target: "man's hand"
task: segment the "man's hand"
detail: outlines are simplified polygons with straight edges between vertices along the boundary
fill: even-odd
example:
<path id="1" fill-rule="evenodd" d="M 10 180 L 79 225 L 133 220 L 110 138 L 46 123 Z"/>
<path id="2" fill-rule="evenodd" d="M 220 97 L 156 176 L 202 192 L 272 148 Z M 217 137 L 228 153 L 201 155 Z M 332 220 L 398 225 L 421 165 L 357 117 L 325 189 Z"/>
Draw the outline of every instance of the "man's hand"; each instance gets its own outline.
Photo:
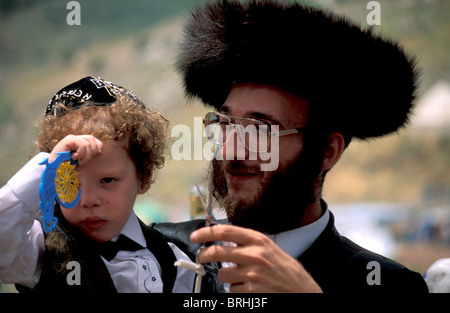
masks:
<path id="1" fill-rule="evenodd" d="M 299 262 L 280 249 L 272 240 L 262 233 L 250 229 L 228 225 L 217 225 L 200 229 L 191 234 L 191 240 L 196 243 L 218 241 L 227 241 L 237 243 L 236 247 L 229 246 L 213 245 L 203 249 L 198 256 L 198 261 L 203 264 L 211 262 L 231 262 L 237 265 L 233 267 L 224 267 L 219 270 L 218 277 L 222 282 L 231 283 L 230 292 L 254 292 L 258 293 L 279 292 L 322 292 L 320 287 Z"/>
<path id="2" fill-rule="evenodd" d="M 93 136 L 89 135 L 68 135 L 56 144 L 49 157 L 49 163 L 53 162 L 56 158 L 56 153 L 61 152 L 68 151 L 73 152 L 72 158 L 74 161 L 78 160 L 80 165 L 85 164 L 90 160 L 101 153 L 103 148 L 102 142 Z"/>

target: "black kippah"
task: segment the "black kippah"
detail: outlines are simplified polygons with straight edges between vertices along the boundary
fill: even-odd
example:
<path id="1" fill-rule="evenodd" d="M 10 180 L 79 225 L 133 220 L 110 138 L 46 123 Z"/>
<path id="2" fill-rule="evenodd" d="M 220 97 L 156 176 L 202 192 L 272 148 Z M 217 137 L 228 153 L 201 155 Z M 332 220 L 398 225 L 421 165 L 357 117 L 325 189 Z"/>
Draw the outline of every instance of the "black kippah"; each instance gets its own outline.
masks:
<path id="1" fill-rule="evenodd" d="M 99 77 L 87 76 L 63 88 L 56 93 L 49 102 L 44 115 L 56 115 L 56 104 L 60 103 L 66 107 L 72 109 L 76 109 L 87 104 L 98 106 L 108 106 L 115 102 L 117 97 L 121 93 L 127 95 L 143 106 L 143 105 L 132 92 L 109 81 L 106 81 Z"/>

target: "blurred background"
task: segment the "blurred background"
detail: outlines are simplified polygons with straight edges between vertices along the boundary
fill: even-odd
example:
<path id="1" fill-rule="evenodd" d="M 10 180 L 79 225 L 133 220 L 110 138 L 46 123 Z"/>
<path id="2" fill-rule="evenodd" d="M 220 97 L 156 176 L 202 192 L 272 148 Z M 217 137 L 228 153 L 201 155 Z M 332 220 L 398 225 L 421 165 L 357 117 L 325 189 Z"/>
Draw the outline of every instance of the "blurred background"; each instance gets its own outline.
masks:
<path id="1" fill-rule="evenodd" d="M 56 0 L 0 0 L 0 185 L 4 185 L 36 152 L 32 146 L 37 132 L 33 122 L 42 117 L 48 101 L 59 89 L 87 75 L 99 76 L 133 90 L 135 94 L 150 106 L 162 112 L 171 122 L 171 128 L 179 124 L 187 125 L 193 131 L 194 117 L 202 117 L 208 110 L 196 101 L 188 102 L 183 96 L 180 78 L 173 69 L 183 23 L 190 11 L 205 0 L 115 0 L 77 1 L 80 6 L 80 25 L 67 25 L 67 16 L 74 10 L 65 8 L 70 1 Z M 335 215 L 339 231 L 364 247 L 392 258 L 423 274 L 436 259 L 450 256 L 450 56 L 450 0 L 380 0 L 381 25 L 373 26 L 376 32 L 388 35 L 400 41 L 408 51 L 416 55 L 422 71 L 415 115 L 407 128 L 389 137 L 368 142 L 352 142 L 340 162 L 328 175 L 325 184 L 324 197 Z M 195 160 L 190 160 L 173 160 L 168 156 L 165 167 L 158 172 L 156 182 L 148 193 L 138 198 L 135 209 L 144 222 L 181 221 L 190 219 L 189 196 L 191 186 L 203 181 L 208 165 L 208 160 Z M 368 27 L 366 17 L 373 10 L 365 8 L 369 1 L 355 0 L 312 0 L 298 2 L 335 11 L 343 14 L 364 27 Z M 370 76 L 370 60 L 367 60 L 367 72 Z M 3 291 L 15 290 L 9 286 L 3 286 Z"/>

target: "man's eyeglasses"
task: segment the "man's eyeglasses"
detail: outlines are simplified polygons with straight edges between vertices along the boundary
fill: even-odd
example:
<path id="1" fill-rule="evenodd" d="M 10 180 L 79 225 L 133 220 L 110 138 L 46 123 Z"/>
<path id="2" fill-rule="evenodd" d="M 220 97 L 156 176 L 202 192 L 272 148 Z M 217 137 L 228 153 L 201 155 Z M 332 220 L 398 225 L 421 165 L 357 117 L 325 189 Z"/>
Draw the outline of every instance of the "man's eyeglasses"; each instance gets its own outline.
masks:
<path id="1" fill-rule="evenodd" d="M 249 151 L 262 153 L 270 151 L 271 138 L 275 136 L 283 136 L 300 133 L 304 131 L 306 127 L 301 127 L 279 131 L 272 131 L 273 125 L 265 121 L 251 118 L 241 117 L 237 117 L 219 113 L 209 112 L 206 115 L 203 121 L 208 139 L 214 144 L 222 146 L 224 145 L 231 130 L 235 128 L 241 140 Z"/>

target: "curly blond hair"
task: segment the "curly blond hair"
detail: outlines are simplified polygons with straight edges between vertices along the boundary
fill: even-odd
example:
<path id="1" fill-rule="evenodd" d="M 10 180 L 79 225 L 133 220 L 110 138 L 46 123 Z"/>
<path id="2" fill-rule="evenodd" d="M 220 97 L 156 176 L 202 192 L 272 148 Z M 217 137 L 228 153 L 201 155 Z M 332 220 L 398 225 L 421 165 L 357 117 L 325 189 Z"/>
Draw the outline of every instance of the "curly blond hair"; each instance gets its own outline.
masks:
<path id="1" fill-rule="evenodd" d="M 60 113 L 56 116 L 49 115 L 37 122 L 39 132 L 35 144 L 40 152 L 51 152 L 57 143 L 68 135 L 91 135 L 102 141 L 107 140 L 114 140 L 118 141 L 128 138 L 128 144 L 127 151 L 136 168 L 136 171 L 141 182 L 150 186 L 154 181 L 154 171 L 164 166 L 166 149 L 168 140 L 168 129 L 169 121 L 159 113 L 143 106 L 141 102 L 135 100 L 125 95 L 118 95 L 116 101 L 109 106 L 86 105 L 80 108 L 72 110 L 58 103 L 57 108 Z"/>

